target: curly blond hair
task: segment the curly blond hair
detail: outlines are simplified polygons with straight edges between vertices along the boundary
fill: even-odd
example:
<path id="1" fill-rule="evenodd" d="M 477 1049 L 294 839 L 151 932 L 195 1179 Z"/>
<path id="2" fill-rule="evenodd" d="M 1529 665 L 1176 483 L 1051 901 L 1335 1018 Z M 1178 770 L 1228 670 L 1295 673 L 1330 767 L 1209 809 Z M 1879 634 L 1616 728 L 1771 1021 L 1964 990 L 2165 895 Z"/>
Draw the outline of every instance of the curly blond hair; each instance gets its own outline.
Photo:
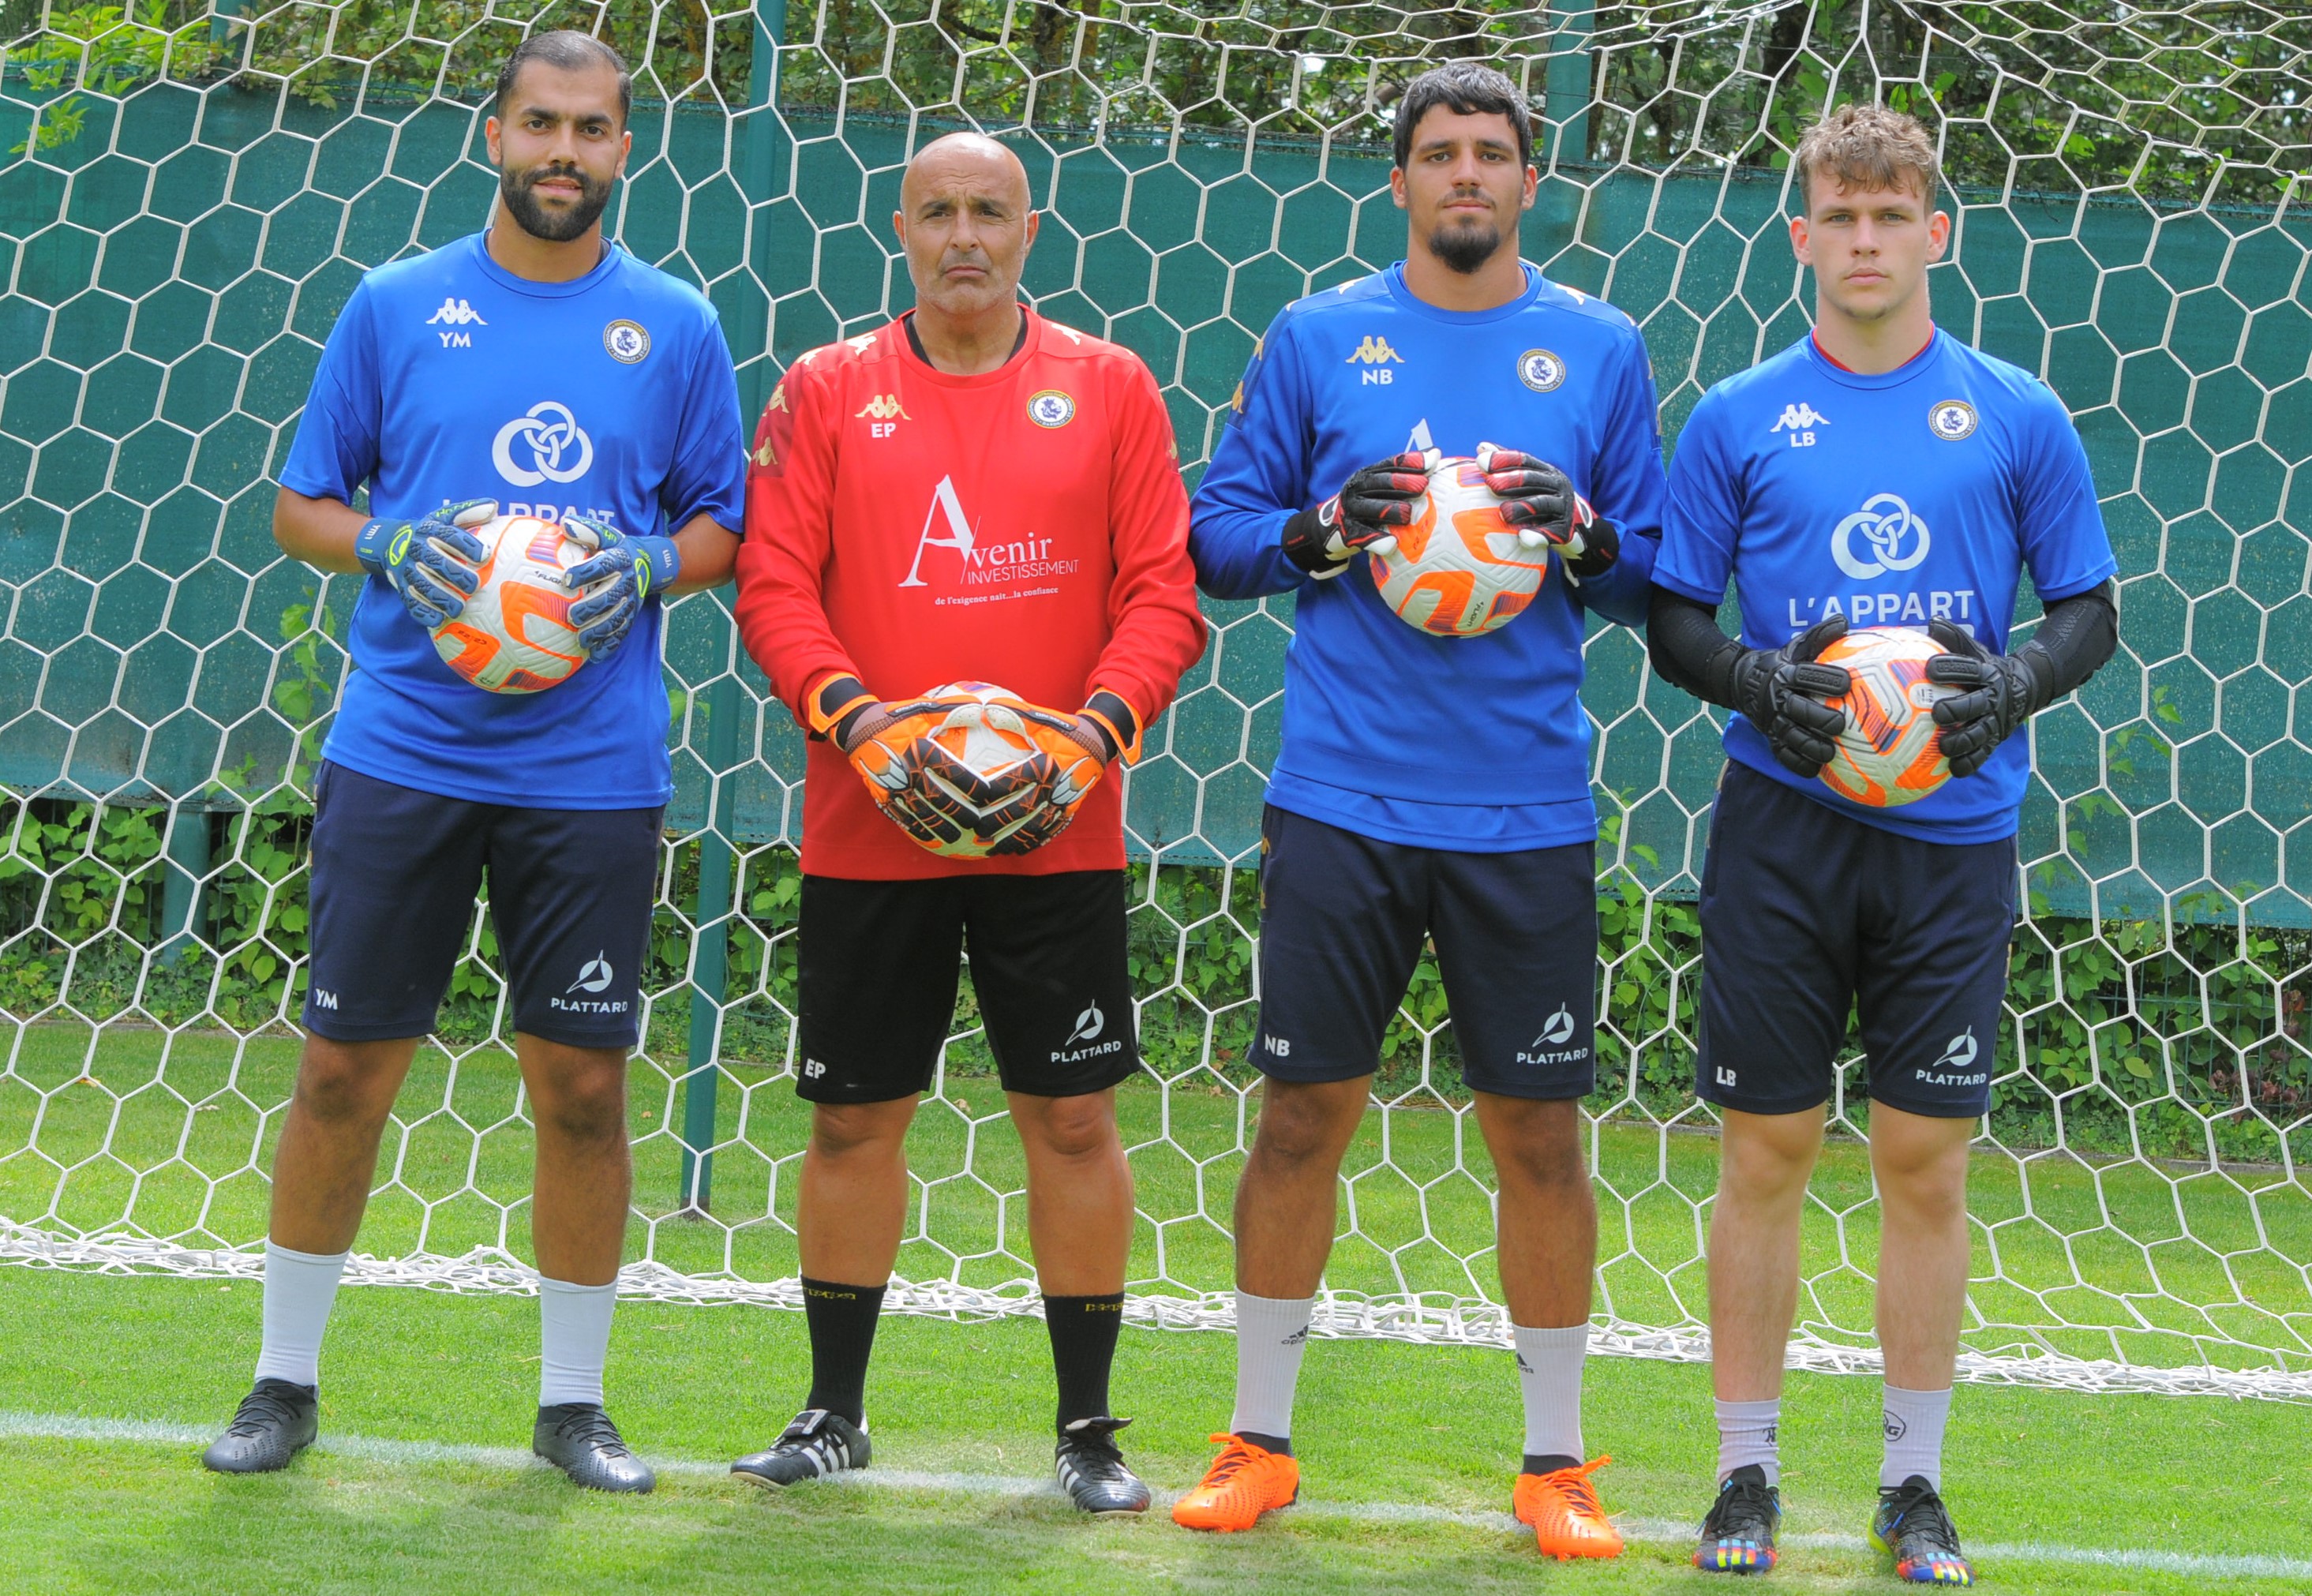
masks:
<path id="1" fill-rule="evenodd" d="M 1793 154 L 1794 174 L 1802 205 L 1810 205 L 1812 178 L 1818 173 L 1830 177 L 1843 189 L 1918 189 L 1928 209 L 1932 210 L 1942 180 L 1934 144 L 1926 128 L 1914 117 L 1880 105 L 1850 102 L 1829 112 L 1804 133 Z"/>

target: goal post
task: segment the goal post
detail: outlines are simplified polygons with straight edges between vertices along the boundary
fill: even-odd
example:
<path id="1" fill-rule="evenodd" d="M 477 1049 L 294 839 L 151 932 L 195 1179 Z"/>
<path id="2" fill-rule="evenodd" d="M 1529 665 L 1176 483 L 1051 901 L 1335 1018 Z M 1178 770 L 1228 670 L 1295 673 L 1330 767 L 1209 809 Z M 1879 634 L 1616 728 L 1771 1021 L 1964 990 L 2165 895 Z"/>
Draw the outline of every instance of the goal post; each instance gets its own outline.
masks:
<path id="1" fill-rule="evenodd" d="M 353 583 L 282 558 L 266 518 L 320 345 L 361 270 L 472 232 L 494 193 L 480 135 L 497 63 L 529 29 L 595 29 L 635 66 L 635 157 L 607 221 L 626 247 L 709 294 L 753 408 L 804 349 L 868 329 L 910 301 L 888 221 L 907 154 L 944 129 L 980 127 L 1020 153 L 1045 221 L 1023 285 L 1047 315 L 1132 347 L 1157 374 L 1193 481 L 1261 329 L 1283 304 L 1396 259 L 1405 224 L 1387 195 L 1394 96 L 1436 60 L 1491 59 L 1534 95 L 1543 189 L 1522 242 L 1550 275 L 1628 310 L 1647 334 L 1669 445 L 1704 389 L 1801 336 L 1808 301 L 1786 240 L 1789 151 L 1809 119 L 1846 99 L 1885 99 L 1929 122 L 1949 170 L 1955 248 L 1930 281 L 1942 326 L 2045 379 L 2079 421 L 2121 565 L 2121 653 L 2082 692 L 2036 720 L 2009 1002 L 1974 1171 L 1967 1376 L 2113 1388 L 2312 1397 L 2311 744 L 2294 711 L 2312 672 L 2312 224 L 2304 208 L 2312 32 L 2275 9 L 1994 0 L 1333 6 L 1287 0 L 772 0 L 391 5 L 381 0 L 83 7 L 12 0 L 0 26 L 0 1258 L 100 1268 L 252 1274 L 297 1043 L 311 771 L 343 682 Z M 725 593 L 674 603 L 665 652 L 676 778 L 652 939 L 645 1042 L 632 1074 L 636 1187 L 627 1288 L 672 1299 L 794 1302 L 793 1184 L 806 1120 L 792 1092 L 801 738 L 738 644 Z M 1291 600 L 1205 603 L 1214 639 L 1127 780 L 1132 955 L 1146 1071 L 1119 1094 L 1139 1194 L 1132 1313 L 1167 1327 L 1228 1322 L 1228 1202 L 1252 1133 L 1257 828 L 1293 617 Z M 1651 675 L 1637 634 L 1601 627 L 1586 645 L 1601 838 L 1600 1075 L 1587 1126 L 1602 1214 L 1598 1344 L 1635 1355 L 1702 1356 L 1714 1117 L 1692 1094 L 1698 881 L 1721 717 Z M 1432 960 L 1397 1019 L 1350 1164 L 1321 1332 L 1503 1343 L 1485 1162 Z M 441 1023 L 396 1111 L 353 1279 L 528 1290 L 528 1127 L 493 939 L 477 914 Z M 1033 1311 L 1020 1164 L 968 987 L 913 1144 L 915 1200 L 893 1306 L 951 1315 Z M 1878 1213 L 1860 1148 L 1835 1137 L 1808 1203 L 1798 1363 L 1869 1368 Z M 1869 1117 L 1851 1048 L 1833 1122 L 1850 1139 Z"/>

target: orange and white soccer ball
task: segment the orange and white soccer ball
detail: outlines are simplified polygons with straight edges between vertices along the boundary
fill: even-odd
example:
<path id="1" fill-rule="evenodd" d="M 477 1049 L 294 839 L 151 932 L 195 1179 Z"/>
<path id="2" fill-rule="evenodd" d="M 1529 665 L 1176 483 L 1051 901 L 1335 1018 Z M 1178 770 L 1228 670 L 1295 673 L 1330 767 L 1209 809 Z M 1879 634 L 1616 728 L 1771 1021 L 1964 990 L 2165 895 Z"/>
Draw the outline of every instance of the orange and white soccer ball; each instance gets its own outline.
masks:
<path id="1" fill-rule="evenodd" d="M 1924 634 L 1899 627 L 1853 630 L 1822 651 L 1819 662 L 1843 667 L 1851 674 L 1851 690 L 1832 703 L 1847 715 L 1835 754 L 1819 776 L 1834 791 L 1856 802 L 1881 809 L 1902 806 L 1930 795 L 1949 778 L 1949 762 L 1940 752 L 1932 712 L 1935 703 L 1960 689 L 1926 680 L 1927 662 L 1947 651 Z"/>
<path id="2" fill-rule="evenodd" d="M 511 694 L 531 694 L 561 683 L 586 662 L 584 649 L 568 618 L 571 606 L 582 593 L 567 583 L 565 573 L 592 556 L 591 545 L 569 536 L 559 522 L 526 516 L 501 516 L 469 529 L 486 549 L 478 591 L 466 599 L 462 612 L 434 629 L 432 638 L 449 669 L 486 691 Z"/>
<path id="3" fill-rule="evenodd" d="M 1443 456 L 1428 466 L 1429 485 L 1414 523 L 1369 548 L 1372 578 L 1384 601 L 1399 618 L 1425 633 L 1442 637 L 1474 637 L 1496 630 L 1523 611 L 1538 593 L 1547 573 L 1549 548 L 1539 531 L 1513 530 L 1501 518 L 1499 499 L 1485 485 L 1474 459 Z"/>

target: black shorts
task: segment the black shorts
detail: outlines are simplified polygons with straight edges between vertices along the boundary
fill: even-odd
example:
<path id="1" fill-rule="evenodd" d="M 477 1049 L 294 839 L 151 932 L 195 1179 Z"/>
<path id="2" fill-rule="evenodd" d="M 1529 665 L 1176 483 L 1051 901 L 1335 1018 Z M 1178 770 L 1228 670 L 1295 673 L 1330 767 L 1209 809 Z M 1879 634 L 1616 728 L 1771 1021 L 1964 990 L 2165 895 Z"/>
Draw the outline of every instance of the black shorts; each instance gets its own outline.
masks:
<path id="1" fill-rule="evenodd" d="M 1265 1074 L 1284 1082 L 1316 1083 L 1351 1080 L 1377 1071 L 1385 1031 L 1407 988 L 1426 937 L 1434 944 L 1467 1086 L 1497 1095 L 1548 1100 L 1581 1097 L 1594 1087 L 1594 1007 L 1598 977 L 1594 843 L 1491 855 L 1414 847 L 1373 838 L 1271 805 L 1264 812 L 1260 886 L 1263 909 L 1258 960 L 1262 1011 L 1251 1057 Z"/>
<path id="2" fill-rule="evenodd" d="M 311 957 L 302 1023 L 330 1040 L 357 1041 L 421 1037 L 432 1031 L 487 873 L 491 916 L 508 979 L 513 1030 L 569 1046 L 631 1048 L 639 1039 L 639 970 L 646 951 L 660 853 L 662 810 L 572 811 L 519 808 L 471 802 L 407 788 L 325 761 L 318 771 L 310 892 Z"/>
<path id="3" fill-rule="evenodd" d="M 1080 1096 L 1102 1091 L 1134 1074 L 1139 1066 L 1126 951 L 1126 878 L 1119 870 L 1037 875 L 964 874 L 915 881 L 866 881 L 805 875 L 799 918 L 799 1095 L 827 1103 L 880 1102 L 913 1096 L 929 1089 L 954 1020 L 960 962 L 967 943 L 981 1020 L 1005 1091 L 1046 1097 Z"/>
<path id="4" fill-rule="evenodd" d="M 1936 844 L 1898 835 L 1842 814 L 1738 763 L 1727 765 L 1715 800 L 1700 897 L 1703 968 L 1696 1092 L 1709 1102 L 1757 1115 L 1804 1111 L 1829 1101 L 1851 1009 L 1858 1013 L 1872 1099 L 1923 1117 L 1975 1118 L 1987 1111 L 2017 905 L 2017 856 L 2012 838 L 1977 844 Z"/>

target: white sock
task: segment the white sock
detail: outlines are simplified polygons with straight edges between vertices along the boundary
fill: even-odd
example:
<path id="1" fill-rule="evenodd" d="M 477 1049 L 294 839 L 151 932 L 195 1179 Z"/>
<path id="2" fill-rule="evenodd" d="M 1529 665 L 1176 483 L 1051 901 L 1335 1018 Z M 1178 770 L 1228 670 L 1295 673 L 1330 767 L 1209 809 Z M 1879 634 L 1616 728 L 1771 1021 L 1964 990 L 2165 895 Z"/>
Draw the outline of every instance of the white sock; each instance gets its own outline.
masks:
<path id="1" fill-rule="evenodd" d="M 1589 1328 L 1586 1323 L 1565 1328 L 1511 1327 L 1525 1412 L 1524 1452 L 1529 1456 L 1569 1456 L 1580 1460 L 1584 1455 L 1581 1427 L 1581 1384 Z"/>
<path id="2" fill-rule="evenodd" d="M 1763 1469 L 1768 1486 L 1779 1485 L 1778 1432 L 1780 1397 L 1762 1400 L 1746 1401 L 1718 1400 L 1714 1404 L 1720 1440 L 1717 1476 L 1721 1482 L 1737 1469 L 1754 1464 Z"/>
<path id="3" fill-rule="evenodd" d="M 1954 1392 L 1949 1387 L 1938 1391 L 1914 1391 L 1889 1385 L 1883 1389 L 1883 1417 L 1885 1450 L 1880 1476 L 1881 1486 L 1897 1486 L 1914 1475 L 1924 1477 L 1939 1493 L 1940 1485 L 1942 1441 Z"/>
<path id="4" fill-rule="evenodd" d="M 617 1290 L 616 1281 L 596 1286 L 573 1284 L 542 1277 L 539 1280 L 541 1319 L 540 1407 L 570 1403 L 602 1404 L 604 1372 Z"/>
<path id="5" fill-rule="evenodd" d="M 268 1240 L 265 1250 L 261 1349 L 255 1371 L 255 1379 L 276 1379 L 304 1386 L 318 1386 L 318 1355 L 348 1253 L 313 1255 L 283 1248 Z"/>
<path id="6" fill-rule="evenodd" d="M 1297 1380 L 1313 1314 L 1314 1297 L 1293 1300 L 1268 1299 L 1239 1291 L 1236 1293 L 1238 1371 L 1236 1406 L 1230 1430 L 1289 1439 Z"/>

